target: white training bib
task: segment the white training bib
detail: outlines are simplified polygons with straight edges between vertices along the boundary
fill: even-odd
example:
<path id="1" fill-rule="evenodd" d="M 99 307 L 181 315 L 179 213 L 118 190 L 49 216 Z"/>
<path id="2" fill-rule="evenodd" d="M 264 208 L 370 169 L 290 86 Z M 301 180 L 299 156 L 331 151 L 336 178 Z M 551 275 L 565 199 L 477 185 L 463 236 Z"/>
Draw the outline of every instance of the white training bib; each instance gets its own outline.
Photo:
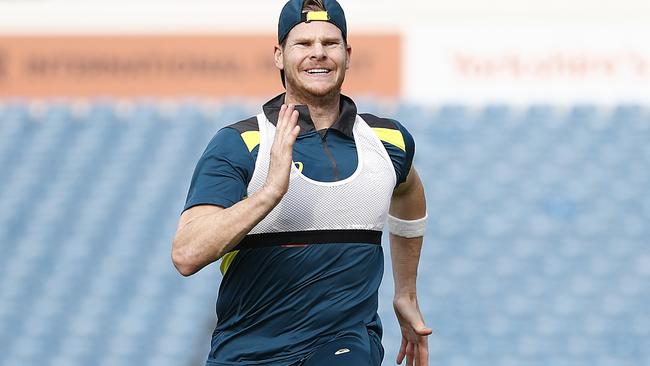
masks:
<path id="1" fill-rule="evenodd" d="M 356 146 L 358 162 L 355 172 L 349 177 L 340 181 L 328 182 L 317 181 L 304 176 L 292 163 L 288 190 L 277 206 L 260 222 L 248 234 L 257 234 L 302 231 L 329 230 L 366 230 L 381 231 L 386 219 L 392 194 L 396 184 L 396 174 L 391 160 L 383 144 L 364 120 L 357 115 L 353 129 L 353 134 Z M 260 134 L 260 143 L 254 172 L 248 187 L 249 196 L 261 188 L 266 180 L 270 159 L 270 151 L 275 135 L 276 128 L 262 113 L 257 116 Z"/>

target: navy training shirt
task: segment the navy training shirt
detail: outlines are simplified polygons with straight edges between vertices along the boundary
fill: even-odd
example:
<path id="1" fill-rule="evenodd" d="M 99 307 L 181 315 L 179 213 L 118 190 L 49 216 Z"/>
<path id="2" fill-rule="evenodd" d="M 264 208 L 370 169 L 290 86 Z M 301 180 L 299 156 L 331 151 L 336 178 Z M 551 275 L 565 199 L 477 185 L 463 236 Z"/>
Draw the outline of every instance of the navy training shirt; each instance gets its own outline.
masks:
<path id="1" fill-rule="evenodd" d="M 383 274 L 383 251 L 379 245 L 339 243 L 337 244 L 241 249 L 227 254 L 222 260 L 221 269 L 224 274 L 219 291 L 216 308 L 218 321 L 212 339 L 207 365 L 236 365 L 253 363 L 257 365 L 285 365 L 298 361 L 318 346 L 335 337 L 339 331 L 364 325 L 371 339 L 379 345 L 382 329 L 377 312 L 379 287 Z M 248 184 L 253 174 L 259 143 L 258 120 L 254 117 L 220 129 L 210 142 L 196 166 L 185 205 L 185 210 L 197 205 L 209 204 L 228 208 L 246 197 Z M 302 173 L 311 179 L 330 182 L 347 178 L 357 169 L 357 155 L 352 130 L 357 113 L 356 106 L 350 98 L 341 95 L 340 117 L 330 129 L 316 131 L 306 106 L 297 106 L 301 131 L 294 146 L 293 160 Z M 383 143 L 393 163 L 398 185 L 404 181 L 410 169 L 415 149 L 413 138 L 399 122 L 366 114 L 361 114 Z M 283 93 L 265 104 L 262 109 L 269 120 L 276 125 L 280 107 L 284 100 Z"/>

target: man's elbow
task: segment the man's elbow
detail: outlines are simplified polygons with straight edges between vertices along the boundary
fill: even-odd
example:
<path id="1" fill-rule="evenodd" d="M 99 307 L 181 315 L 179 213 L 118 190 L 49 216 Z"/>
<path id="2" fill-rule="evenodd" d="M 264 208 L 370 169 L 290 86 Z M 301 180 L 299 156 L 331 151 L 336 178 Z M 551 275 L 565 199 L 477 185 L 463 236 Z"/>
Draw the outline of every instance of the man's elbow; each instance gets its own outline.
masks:
<path id="1" fill-rule="evenodd" d="M 179 273 L 183 276 L 187 277 L 192 275 L 198 272 L 201 267 L 196 264 L 192 259 L 190 255 L 188 255 L 187 251 L 175 246 L 172 250 L 172 261 L 175 267 Z"/>

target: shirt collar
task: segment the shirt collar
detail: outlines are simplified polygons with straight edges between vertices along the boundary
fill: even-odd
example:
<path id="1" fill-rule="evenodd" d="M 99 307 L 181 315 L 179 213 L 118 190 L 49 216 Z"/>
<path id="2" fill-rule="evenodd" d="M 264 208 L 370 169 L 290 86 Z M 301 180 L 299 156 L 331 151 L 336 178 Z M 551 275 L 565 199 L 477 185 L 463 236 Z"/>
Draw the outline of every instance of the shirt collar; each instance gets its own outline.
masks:
<path id="1" fill-rule="evenodd" d="M 330 128 L 340 132 L 346 136 L 353 139 L 353 128 L 357 113 L 357 109 L 352 99 L 342 94 L 340 100 L 339 112 L 339 117 Z M 277 125 L 280 108 L 284 101 L 286 93 L 283 93 L 266 102 L 263 106 L 263 110 L 266 117 L 273 125 Z M 299 117 L 298 124 L 301 130 L 300 135 L 310 132 L 315 131 L 315 127 L 310 115 L 307 105 L 298 105 L 294 108 L 299 111 Z"/>

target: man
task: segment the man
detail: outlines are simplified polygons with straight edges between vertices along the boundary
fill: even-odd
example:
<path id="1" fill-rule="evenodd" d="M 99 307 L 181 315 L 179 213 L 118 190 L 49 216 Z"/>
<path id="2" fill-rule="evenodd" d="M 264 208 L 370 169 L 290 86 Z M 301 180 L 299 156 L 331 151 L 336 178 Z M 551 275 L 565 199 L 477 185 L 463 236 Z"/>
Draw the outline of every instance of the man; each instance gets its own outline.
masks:
<path id="1" fill-rule="evenodd" d="M 173 244 L 172 260 L 181 274 L 188 276 L 220 258 L 223 277 L 217 303 L 218 323 L 212 337 L 212 347 L 206 365 L 380 365 L 383 357 L 380 320 L 377 314 L 378 290 L 383 272 L 381 230 L 388 215 L 395 282 L 394 308 L 403 334 L 398 364 L 406 357 L 407 364 L 428 365 L 427 336 L 432 332 L 424 324 L 417 302 L 416 275 L 426 217 L 423 189 L 415 169 L 410 167 L 415 148 L 412 137 L 398 122 L 366 114 L 358 115 L 353 101 L 340 93 L 351 55 L 344 12 L 335 0 L 290 0 L 281 12 L 274 58 L 287 91 L 264 104 L 260 115 L 221 129 L 209 144 L 197 165 Z"/>

